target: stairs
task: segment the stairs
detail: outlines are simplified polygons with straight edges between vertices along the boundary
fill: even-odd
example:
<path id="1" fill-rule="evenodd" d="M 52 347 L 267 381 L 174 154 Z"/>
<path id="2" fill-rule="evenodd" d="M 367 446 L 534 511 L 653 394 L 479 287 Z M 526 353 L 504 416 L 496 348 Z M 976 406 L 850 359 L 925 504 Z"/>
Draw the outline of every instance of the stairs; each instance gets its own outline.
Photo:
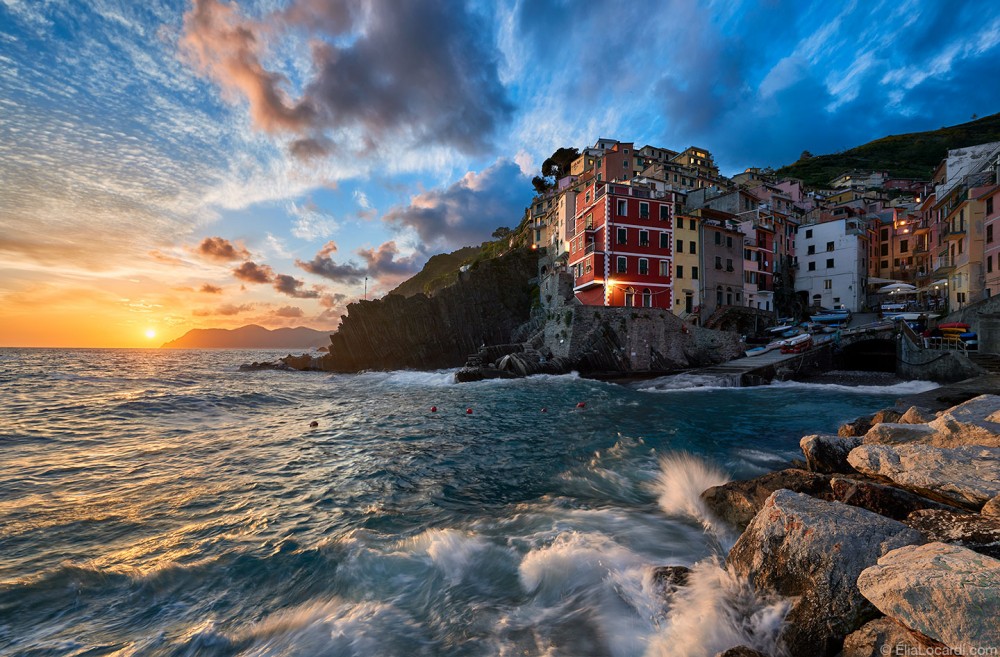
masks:
<path id="1" fill-rule="evenodd" d="M 967 355 L 971 361 L 993 374 L 1000 374 L 1000 354 L 972 352 L 968 352 Z"/>

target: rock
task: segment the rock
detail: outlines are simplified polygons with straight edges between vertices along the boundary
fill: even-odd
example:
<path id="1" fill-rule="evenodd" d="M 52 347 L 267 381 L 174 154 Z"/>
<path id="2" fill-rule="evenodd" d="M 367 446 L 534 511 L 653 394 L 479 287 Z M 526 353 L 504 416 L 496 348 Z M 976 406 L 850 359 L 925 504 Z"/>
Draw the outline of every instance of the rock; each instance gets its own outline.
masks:
<path id="1" fill-rule="evenodd" d="M 244 363 L 239 366 L 239 371 L 260 371 L 267 370 L 292 371 L 293 369 L 285 363 L 279 360 L 280 361 L 266 362 L 253 362 L 248 364 Z"/>
<path id="2" fill-rule="evenodd" d="M 785 489 L 812 495 L 823 495 L 830 497 L 829 484 L 830 476 L 799 469 L 787 469 L 751 479 L 731 482 L 705 490 L 700 496 L 714 516 L 740 529 L 744 529 L 757 514 L 770 495 L 776 490 Z"/>
<path id="3" fill-rule="evenodd" d="M 960 509 L 924 497 L 906 490 L 865 480 L 839 478 L 835 477 L 829 482 L 834 500 L 862 508 L 899 521 L 905 521 L 912 512 L 923 509 L 941 509 L 962 513 Z"/>
<path id="4" fill-rule="evenodd" d="M 980 445 L 992 447 L 1000 447 L 1000 395 L 980 395 L 942 413 L 928 425 L 938 433 L 932 444 L 942 447 L 952 447 L 962 445 Z"/>
<path id="5" fill-rule="evenodd" d="M 652 580 L 656 588 L 665 598 L 681 587 L 687 584 L 691 569 L 684 566 L 662 566 L 654 569 L 652 575 Z"/>
<path id="6" fill-rule="evenodd" d="M 931 411 L 916 406 L 912 406 L 899 418 L 898 423 L 903 424 L 925 424 L 933 421 L 936 417 Z"/>
<path id="7" fill-rule="evenodd" d="M 1000 448 L 969 446 L 946 448 L 917 444 L 896 445 L 862 445 L 851 451 L 847 460 L 855 469 L 864 474 L 884 476 L 901 486 L 922 494 L 929 494 L 949 503 L 968 508 L 979 509 L 991 498 L 1000 493 Z"/>
<path id="8" fill-rule="evenodd" d="M 896 444 L 911 443 L 930 444 L 937 435 L 937 431 L 928 425 L 924 424 L 882 423 L 874 426 L 865 434 L 862 440 L 863 444 Z"/>
<path id="9" fill-rule="evenodd" d="M 845 423 L 838 428 L 838 436 L 845 437 L 851 437 L 864 436 L 870 429 L 872 425 L 870 416 L 863 416 L 851 422 Z"/>
<path id="10" fill-rule="evenodd" d="M 739 646 L 737 647 L 731 648 L 719 653 L 717 653 L 715 657 L 769 657 L 761 652 L 745 646 Z"/>
<path id="11" fill-rule="evenodd" d="M 456 383 L 471 382 L 492 379 L 511 379 L 518 378 L 517 375 L 510 372 L 500 370 L 494 367 L 463 367 L 455 373 L 455 379 Z"/>
<path id="12" fill-rule="evenodd" d="M 1000 558 L 1000 518 L 938 509 L 925 509 L 912 512 L 904 523 L 921 532 L 928 540 L 959 545 L 994 558 Z"/>
<path id="13" fill-rule="evenodd" d="M 879 558 L 878 563 L 864 570 L 857 581 L 860 592 L 881 611 L 910 629 L 942 643 L 957 654 L 993 654 L 982 650 L 995 650 L 1000 643 L 1000 561 L 959 546 L 937 542 L 918 546 L 909 546 L 894 550 Z"/>
<path id="14" fill-rule="evenodd" d="M 1000 495 L 993 498 L 984 505 L 980 512 L 982 515 L 992 517 L 1000 517 Z"/>
<path id="15" fill-rule="evenodd" d="M 825 434 L 804 436 L 800 441 L 800 446 L 805 457 L 807 469 L 814 472 L 827 473 L 849 472 L 853 471 L 847 461 L 847 456 L 851 450 L 861 444 L 861 437 L 843 437 Z"/>
<path id="16" fill-rule="evenodd" d="M 892 619 L 884 617 L 869 622 L 845 638 L 841 657 L 881 657 L 892 654 L 919 655 L 930 654 L 927 649 L 935 646 L 924 638 L 913 633 Z"/>
<path id="17" fill-rule="evenodd" d="M 779 637 L 792 655 L 832 655 L 838 650 L 844 637 L 875 616 L 874 609 L 856 589 L 857 576 L 890 550 L 922 541 L 920 533 L 898 522 L 856 507 L 822 500 L 787 490 L 779 490 L 772 494 L 731 550 L 727 561 L 735 574 L 747 577 L 758 591 L 772 591 L 781 595 L 798 597 L 786 617 L 787 622 Z"/>

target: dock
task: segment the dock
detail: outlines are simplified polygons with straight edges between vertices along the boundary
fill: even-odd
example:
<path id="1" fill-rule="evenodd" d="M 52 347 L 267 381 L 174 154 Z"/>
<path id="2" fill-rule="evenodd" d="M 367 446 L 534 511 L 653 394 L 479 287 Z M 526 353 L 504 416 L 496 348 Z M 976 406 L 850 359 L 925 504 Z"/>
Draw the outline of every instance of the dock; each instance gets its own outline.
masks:
<path id="1" fill-rule="evenodd" d="M 718 378 L 735 387 L 767 384 L 775 378 L 787 378 L 805 370 L 821 367 L 828 368 L 831 356 L 831 344 L 822 344 L 811 348 L 801 353 L 782 354 L 778 349 L 754 356 L 738 358 L 727 362 L 698 369 L 694 373 L 698 375 Z"/>

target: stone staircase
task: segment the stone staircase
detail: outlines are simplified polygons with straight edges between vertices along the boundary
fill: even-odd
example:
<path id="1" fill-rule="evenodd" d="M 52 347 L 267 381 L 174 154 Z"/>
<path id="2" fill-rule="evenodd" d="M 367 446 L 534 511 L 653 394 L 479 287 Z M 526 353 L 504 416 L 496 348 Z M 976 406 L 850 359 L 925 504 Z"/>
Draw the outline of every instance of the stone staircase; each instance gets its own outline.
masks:
<path id="1" fill-rule="evenodd" d="M 973 352 L 968 352 L 967 355 L 972 362 L 981 367 L 994 374 L 1000 374 L 1000 354 Z"/>

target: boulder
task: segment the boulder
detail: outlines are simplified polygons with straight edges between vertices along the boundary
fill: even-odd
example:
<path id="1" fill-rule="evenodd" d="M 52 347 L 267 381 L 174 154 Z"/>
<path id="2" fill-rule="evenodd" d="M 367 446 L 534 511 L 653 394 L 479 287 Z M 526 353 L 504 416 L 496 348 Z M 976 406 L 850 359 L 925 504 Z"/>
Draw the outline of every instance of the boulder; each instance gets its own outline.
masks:
<path id="1" fill-rule="evenodd" d="M 927 425 L 938 433 L 932 443 L 940 447 L 952 447 L 962 445 L 980 445 L 992 447 L 1000 447 L 1000 395 L 980 395 L 942 413 Z"/>
<path id="2" fill-rule="evenodd" d="M 870 416 L 865 416 L 841 425 L 838 429 L 838 436 L 845 437 L 853 437 L 864 436 L 870 429 L 872 425 Z"/>
<path id="3" fill-rule="evenodd" d="M 896 444 L 911 443 L 930 444 L 938 434 L 936 430 L 928 425 L 924 424 L 882 423 L 872 427 L 863 437 L 862 444 Z"/>
<path id="4" fill-rule="evenodd" d="M 518 378 L 517 375 L 510 372 L 500 370 L 494 367 L 464 367 L 455 372 L 455 383 L 472 382 L 491 379 L 511 379 Z"/>
<path id="5" fill-rule="evenodd" d="M 957 654 L 992 654 L 982 650 L 995 650 L 1000 643 L 1000 561 L 959 546 L 936 542 L 918 546 L 907 546 L 889 552 L 878 559 L 878 563 L 864 570 L 856 581 L 861 593 L 885 614 L 901 623 L 909 629 L 942 643 Z"/>
<path id="6" fill-rule="evenodd" d="M 916 510 L 905 520 L 905 524 L 921 532 L 928 540 L 959 545 L 995 558 L 1000 558 L 1000 518 L 938 509 Z"/>
<path id="7" fill-rule="evenodd" d="M 898 522 L 856 507 L 822 500 L 787 490 L 778 490 L 770 496 L 730 552 L 728 562 L 734 573 L 748 578 L 758 591 L 772 591 L 781 595 L 797 597 L 787 616 L 779 638 L 793 655 L 832 655 L 838 650 L 844 637 L 875 616 L 875 610 L 856 589 L 857 576 L 890 550 L 923 541 L 920 533 Z"/>
<path id="8" fill-rule="evenodd" d="M 984 505 L 980 512 L 982 515 L 992 517 L 1000 517 L 1000 495 L 994 497 Z"/>
<path id="9" fill-rule="evenodd" d="M 830 476 L 799 469 L 791 468 L 747 480 L 734 481 L 705 490 L 701 496 L 707 507 L 714 516 L 741 530 L 745 528 L 760 510 L 764 503 L 775 490 L 784 489 L 812 495 L 830 496 L 829 486 Z"/>
<path id="10" fill-rule="evenodd" d="M 962 513 L 960 509 L 935 501 L 903 489 L 877 483 L 872 481 L 834 477 L 830 483 L 833 499 L 840 502 L 865 509 L 896 520 L 905 521 L 912 512 L 923 509 L 942 509 Z"/>
<path id="11" fill-rule="evenodd" d="M 896 410 L 891 408 L 879 410 L 872 416 L 871 423 L 873 425 L 881 423 L 896 422 L 901 418 L 902 414 Z"/>
<path id="12" fill-rule="evenodd" d="M 916 406 L 912 406 L 899 418 L 898 423 L 903 424 L 925 424 L 934 420 L 937 416 L 930 411 Z"/>
<path id="13" fill-rule="evenodd" d="M 827 473 L 840 473 L 853 471 L 847 461 L 847 456 L 851 450 L 861 444 L 861 437 L 844 437 L 826 434 L 804 436 L 800 441 L 800 446 L 805 457 L 807 469 L 814 472 Z"/>
<path id="14" fill-rule="evenodd" d="M 931 654 L 926 650 L 936 646 L 925 638 L 913 633 L 890 618 L 882 617 L 869 622 L 845 638 L 841 657 L 881 657 L 892 654 L 918 655 Z"/>
<path id="15" fill-rule="evenodd" d="M 662 566 L 654 569 L 652 573 L 652 580 L 656 589 L 665 599 L 670 596 L 673 592 L 687 584 L 691 569 L 684 566 Z"/>
<path id="16" fill-rule="evenodd" d="M 715 657 L 768 657 L 768 656 L 754 649 L 744 646 L 739 646 L 737 647 L 731 648 L 719 653 L 717 653 Z"/>
<path id="17" fill-rule="evenodd" d="M 1000 448 L 969 446 L 945 448 L 916 444 L 896 445 L 862 445 L 852 450 L 847 461 L 861 473 L 886 477 L 901 486 L 922 494 L 929 494 L 949 503 L 977 510 L 1000 492 Z"/>

